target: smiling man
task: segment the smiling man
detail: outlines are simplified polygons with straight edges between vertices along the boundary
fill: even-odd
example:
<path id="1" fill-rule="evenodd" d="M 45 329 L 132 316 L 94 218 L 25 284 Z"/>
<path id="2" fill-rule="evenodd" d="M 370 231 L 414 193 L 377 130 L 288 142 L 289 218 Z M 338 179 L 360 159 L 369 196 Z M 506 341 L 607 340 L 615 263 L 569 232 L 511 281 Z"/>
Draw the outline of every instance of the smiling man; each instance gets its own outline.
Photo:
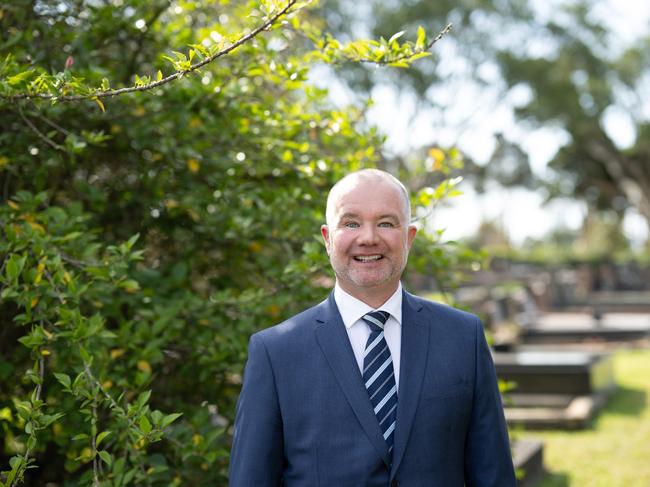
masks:
<path id="1" fill-rule="evenodd" d="M 238 404 L 230 466 L 230 487 L 273 486 L 298 487 L 386 487 L 479 486 L 508 487 L 516 485 L 505 423 L 495 373 L 480 321 L 476 316 L 413 296 L 403 290 L 400 281 L 417 228 L 410 224 L 410 204 L 407 190 L 397 179 L 383 171 L 368 169 L 349 174 L 332 188 L 327 200 L 326 221 L 321 230 L 336 278 L 335 288 L 326 301 L 251 337 L 243 387 Z"/>

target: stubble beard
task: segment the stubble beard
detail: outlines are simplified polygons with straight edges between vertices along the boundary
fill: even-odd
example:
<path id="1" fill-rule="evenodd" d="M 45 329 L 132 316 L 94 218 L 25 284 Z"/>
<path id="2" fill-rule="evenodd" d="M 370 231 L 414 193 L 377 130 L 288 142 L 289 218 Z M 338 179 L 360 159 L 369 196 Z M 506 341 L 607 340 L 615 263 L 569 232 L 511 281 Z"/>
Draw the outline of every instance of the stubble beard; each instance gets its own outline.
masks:
<path id="1" fill-rule="evenodd" d="M 330 262 L 339 283 L 350 287 L 370 290 L 374 288 L 378 288 L 393 281 L 398 282 L 406 266 L 406 256 L 403 262 L 398 265 L 391 261 L 387 269 L 377 269 L 378 275 L 374 276 L 367 271 L 363 271 L 363 269 L 353 269 L 353 262 L 348 262 L 342 263 L 336 262 L 330 255 Z M 385 256 L 384 259 L 388 260 Z"/>

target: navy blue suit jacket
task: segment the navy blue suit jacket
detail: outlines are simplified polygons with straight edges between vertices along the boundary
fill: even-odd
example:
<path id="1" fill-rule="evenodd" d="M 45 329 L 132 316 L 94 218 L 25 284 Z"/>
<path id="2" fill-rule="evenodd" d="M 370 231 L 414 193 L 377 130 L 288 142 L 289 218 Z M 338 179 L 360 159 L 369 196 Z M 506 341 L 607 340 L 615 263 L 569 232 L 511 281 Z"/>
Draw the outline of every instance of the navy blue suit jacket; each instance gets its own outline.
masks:
<path id="1" fill-rule="evenodd" d="M 479 319 L 475 316 L 404 292 L 403 296 L 400 381 L 394 451 L 391 459 L 367 394 L 343 323 L 332 293 L 326 301 L 295 316 L 280 325 L 261 331 L 251 337 L 242 390 L 238 403 L 230 465 L 230 487 L 386 487 L 391 484 L 406 487 L 466 487 L 481 486 L 508 487 L 516 485 L 505 422 L 493 364 Z"/>

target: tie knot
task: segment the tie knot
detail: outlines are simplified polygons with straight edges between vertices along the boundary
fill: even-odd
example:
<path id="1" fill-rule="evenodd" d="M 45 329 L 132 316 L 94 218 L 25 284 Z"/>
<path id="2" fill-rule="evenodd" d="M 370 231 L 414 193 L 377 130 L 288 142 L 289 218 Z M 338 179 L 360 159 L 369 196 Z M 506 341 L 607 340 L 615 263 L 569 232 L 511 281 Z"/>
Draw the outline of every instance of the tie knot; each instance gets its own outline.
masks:
<path id="1" fill-rule="evenodd" d="M 384 329 L 384 326 L 390 314 L 384 311 L 372 311 L 363 316 L 362 318 L 369 326 L 371 331 L 380 331 Z"/>

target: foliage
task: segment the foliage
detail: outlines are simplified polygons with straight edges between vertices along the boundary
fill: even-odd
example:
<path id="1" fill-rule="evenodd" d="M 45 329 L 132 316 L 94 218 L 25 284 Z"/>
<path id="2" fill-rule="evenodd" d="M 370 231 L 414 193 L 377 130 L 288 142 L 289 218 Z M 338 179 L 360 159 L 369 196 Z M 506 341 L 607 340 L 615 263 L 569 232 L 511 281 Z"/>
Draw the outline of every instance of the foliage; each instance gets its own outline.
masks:
<path id="1" fill-rule="evenodd" d="M 407 163 L 399 172 L 403 180 L 408 182 L 412 193 L 417 222 L 421 229 L 419 236 L 415 239 L 409 260 L 411 272 L 407 276 L 417 287 L 441 294 L 441 299 L 454 306 L 463 307 L 463 303 L 457 303 L 450 292 L 467 279 L 468 273 L 477 271 L 488 266 L 488 255 L 484 250 L 471 248 L 463 243 L 444 238 L 444 229 L 431 228 L 427 218 L 449 199 L 463 195 L 458 187 L 464 178 L 459 175 L 464 170 L 463 155 L 455 148 L 444 150 L 435 146 L 427 151 L 424 157 L 416 155 L 408 159 Z"/>
<path id="2" fill-rule="evenodd" d="M 101 110 L 106 111 L 102 99 L 129 93 L 154 89 L 192 73 L 199 72 L 201 68 L 230 53 L 253 39 L 262 32 L 278 28 L 281 21 L 302 32 L 314 42 L 316 48 L 313 54 L 318 58 L 328 63 L 348 61 L 373 63 L 406 68 L 414 61 L 431 54 L 427 51 L 451 29 L 451 23 L 429 42 L 423 28 L 419 26 L 416 43 L 397 41 L 404 35 L 403 31 L 396 33 L 387 41 L 382 37 L 379 42 L 371 39 L 357 40 L 342 44 L 330 35 L 323 35 L 318 28 L 301 25 L 295 13 L 306 7 L 312 1 L 284 0 L 265 0 L 256 8 L 252 7 L 247 17 L 259 20 L 254 29 L 234 34 L 213 31 L 199 43 L 192 44 L 186 53 L 173 50 L 173 57 L 164 54 L 161 58 L 171 64 L 173 72 L 165 77 L 159 68 L 154 76 L 134 74 L 133 86 L 112 89 L 109 79 L 104 77 L 97 87 L 85 81 L 84 77 L 73 74 L 71 69 L 74 64 L 74 57 L 67 57 L 62 71 L 51 73 L 42 66 L 34 65 L 31 60 L 26 64 L 19 62 L 9 52 L 0 70 L 0 96 L 10 100 L 35 98 L 56 101 L 94 100 Z M 26 35 L 11 27 L 12 36 L 10 45 Z M 142 18 L 135 22 L 135 27 L 143 32 L 147 32 L 147 22 Z M 164 8 L 157 8 L 153 16 L 153 21 L 164 12 Z M 22 17 L 17 8 L 9 13 L 18 20 Z M 89 9 L 81 9 L 80 17 L 89 17 Z M 58 7 L 63 14 L 69 7 Z M 68 22 L 68 16 L 65 21 L 75 25 L 78 20 Z"/>
<path id="3" fill-rule="evenodd" d="M 1 7 L 0 28 L 7 36 L 0 47 L 0 115 L 4 125 L 0 138 L 0 369 L 1 486 L 30 485 L 225 485 L 233 409 L 249 335 L 323 299 L 331 282 L 323 246 L 317 239 L 327 190 L 343 173 L 380 162 L 381 138 L 364 124 L 362 108 L 332 109 L 325 92 L 306 82 L 314 59 L 339 62 L 368 47 L 374 63 L 407 62 L 431 45 L 421 33 L 416 43 L 387 41 L 385 57 L 378 57 L 373 40 L 336 49 L 330 37 L 313 51 L 302 41 L 318 37 L 316 24 L 304 17 L 303 4 L 268 0 L 263 5 L 232 2 L 114 2 L 17 2 Z M 455 269 L 473 258 L 460 249 L 449 254 L 422 245 L 414 269 L 439 273 L 441 286 L 448 282 Z M 253 36 L 256 28 L 274 18 L 273 23 Z M 428 205 L 449 192 L 445 190 L 429 198 Z M 439 236 L 433 236 L 428 245 L 440 245 Z M 243 39 L 236 50 L 223 51 Z"/>

